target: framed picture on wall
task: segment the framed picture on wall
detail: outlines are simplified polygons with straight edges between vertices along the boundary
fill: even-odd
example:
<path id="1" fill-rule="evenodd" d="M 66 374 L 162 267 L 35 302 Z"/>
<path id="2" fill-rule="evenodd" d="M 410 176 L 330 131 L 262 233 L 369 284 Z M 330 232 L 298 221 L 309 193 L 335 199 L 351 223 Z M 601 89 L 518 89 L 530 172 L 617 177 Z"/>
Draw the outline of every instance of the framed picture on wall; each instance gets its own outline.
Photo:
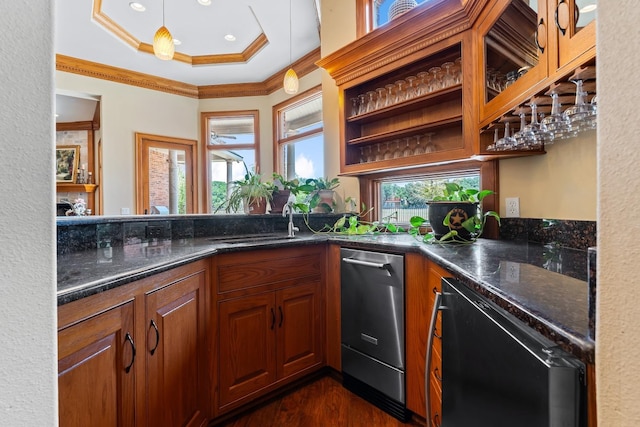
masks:
<path id="1" fill-rule="evenodd" d="M 80 145 L 58 145 L 56 148 L 56 182 L 71 183 L 75 183 L 76 179 L 76 175 L 79 159 L 79 154 Z"/>

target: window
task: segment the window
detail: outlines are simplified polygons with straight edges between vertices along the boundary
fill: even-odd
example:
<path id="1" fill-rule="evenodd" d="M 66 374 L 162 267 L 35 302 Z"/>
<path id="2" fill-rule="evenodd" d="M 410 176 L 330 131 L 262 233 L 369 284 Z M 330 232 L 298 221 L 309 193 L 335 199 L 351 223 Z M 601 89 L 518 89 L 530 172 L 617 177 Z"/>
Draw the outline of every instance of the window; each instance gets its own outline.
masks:
<path id="1" fill-rule="evenodd" d="M 367 220 L 381 219 L 392 216 L 391 221 L 403 225 L 407 225 L 411 217 L 417 215 L 424 218 L 428 218 L 426 202 L 435 195 L 440 194 L 446 182 L 457 182 L 466 188 L 489 189 L 496 191 L 498 187 L 497 176 L 497 162 L 493 161 L 481 162 L 470 161 L 456 164 L 424 167 L 413 170 L 388 172 L 361 177 L 361 198 L 366 207 L 374 207 Z M 488 196 L 483 201 L 483 210 L 497 210 L 497 196 Z M 497 227 L 490 225 L 484 235 L 488 237 L 497 238 Z"/>
<path id="2" fill-rule="evenodd" d="M 164 136 L 136 133 L 136 214 L 183 214 L 195 212 L 195 172 L 194 163 L 197 141 Z"/>
<path id="3" fill-rule="evenodd" d="M 322 113 L 322 94 L 319 86 L 273 108 L 275 136 L 274 141 L 274 169 L 288 180 L 296 178 L 303 179 L 324 176 L 324 147 Z"/>
<path id="4" fill-rule="evenodd" d="M 369 32 L 374 30 L 390 21 L 393 14 L 399 14 L 410 9 L 412 5 L 411 0 L 358 0 L 357 5 L 357 33 L 359 38 Z M 414 0 L 419 5 L 433 0 Z"/>
<path id="5" fill-rule="evenodd" d="M 206 179 L 206 194 L 207 212 L 218 213 L 224 213 L 224 205 L 231 188 L 231 183 L 243 177 L 248 169 L 259 172 L 259 147 L 258 110 L 249 111 L 217 112 L 201 113 L 201 121 L 203 129 L 204 152 Z"/>
<path id="6" fill-rule="evenodd" d="M 442 175 L 438 174 L 409 178 L 399 178 L 380 181 L 380 195 L 381 205 L 379 211 L 379 218 L 393 217 L 395 223 L 408 224 L 411 217 L 416 215 L 427 219 L 428 209 L 426 202 L 435 196 L 441 195 L 446 183 L 454 182 L 466 188 L 480 189 L 480 180 L 479 171 L 474 170 Z"/>

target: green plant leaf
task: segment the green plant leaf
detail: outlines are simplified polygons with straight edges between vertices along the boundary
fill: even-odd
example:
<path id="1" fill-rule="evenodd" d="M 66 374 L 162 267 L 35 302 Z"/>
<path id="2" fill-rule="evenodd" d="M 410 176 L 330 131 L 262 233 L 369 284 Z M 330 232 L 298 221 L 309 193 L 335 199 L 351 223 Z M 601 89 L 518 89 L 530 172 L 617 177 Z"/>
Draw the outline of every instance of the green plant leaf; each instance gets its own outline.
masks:
<path id="1" fill-rule="evenodd" d="M 449 232 L 442 236 L 439 240 L 441 242 L 453 239 L 457 236 L 458 236 L 458 232 L 455 230 L 450 230 Z"/>
<path id="2" fill-rule="evenodd" d="M 340 228 L 344 227 L 346 220 L 346 216 L 343 215 L 340 219 L 338 219 L 334 225 L 334 228 Z"/>
<path id="3" fill-rule="evenodd" d="M 423 225 L 426 221 L 427 220 L 419 216 L 414 216 L 410 218 L 410 223 L 412 227 L 419 227 Z"/>
<path id="4" fill-rule="evenodd" d="M 477 194 L 477 198 L 480 203 L 485 197 L 489 195 L 494 194 L 494 191 L 490 190 L 482 190 Z"/>

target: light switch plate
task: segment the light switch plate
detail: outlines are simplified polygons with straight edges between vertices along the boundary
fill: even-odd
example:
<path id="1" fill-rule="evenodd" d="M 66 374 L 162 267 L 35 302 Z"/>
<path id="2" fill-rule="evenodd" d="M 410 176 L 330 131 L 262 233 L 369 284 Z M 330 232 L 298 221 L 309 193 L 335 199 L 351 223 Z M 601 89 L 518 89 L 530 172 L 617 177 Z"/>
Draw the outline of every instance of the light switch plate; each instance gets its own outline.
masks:
<path id="1" fill-rule="evenodd" d="M 519 201 L 519 197 L 509 197 L 505 199 L 506 211 L 506 217 L 517 218 L 521 217 L 520 216 Z"/>

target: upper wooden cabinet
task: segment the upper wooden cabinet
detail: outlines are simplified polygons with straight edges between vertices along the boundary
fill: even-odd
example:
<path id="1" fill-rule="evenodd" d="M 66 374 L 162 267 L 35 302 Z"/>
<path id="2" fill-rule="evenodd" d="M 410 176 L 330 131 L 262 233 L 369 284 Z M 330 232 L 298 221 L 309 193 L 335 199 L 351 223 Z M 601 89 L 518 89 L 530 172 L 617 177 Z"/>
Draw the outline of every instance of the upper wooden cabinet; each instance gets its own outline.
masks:
<path id="1" fill-rule="evenodd" d="M 595 10 L 588 5 L 596 0 L 542 0 L 535 2 L 528 0 L 497 0 L 485 9 L 478 21 L 476 32 L 477 36 L 476 47 L 480 59 L 475 72 L 477 95 L 480 102 L 480 126 L 484 127 L 491 122 L 510 112 L 534 95 L 542 93 L 552 84 L 569 76 L 577 67 L 593 61 L 595 56 Z M 480 153 L 483 153 L 486 141 L 492 142 L 491 138 L 484 138 L 480 145 Z"/>
<path id="2" fill-rule="evenodd" d="M 477 148 L 477 113 L 474 108 L 472 78 L 475 59 L 471 26 L 487 2 L 483 0 L 441 0 L 424 5 L 397 18 L 393 22 L 370 33 L 317 62 L 329 72 L 339 86 L 339 110 L 341 129 L 341 173 L 356 175 L 470 158 Z M 445 84 L 433 85 L 434 77 Z"/>
<path id="3" fill-rule="evenodd" d="M 553 30 L 550 34 L 555 34 L 554 41 L 557 41 L 557 60 L 556 69 L 562 69 L 566 67 L 573 68 L 591 59 L 595 56 L 597 0 L 549 0 L 549 16 L 553 18 Z"/>

